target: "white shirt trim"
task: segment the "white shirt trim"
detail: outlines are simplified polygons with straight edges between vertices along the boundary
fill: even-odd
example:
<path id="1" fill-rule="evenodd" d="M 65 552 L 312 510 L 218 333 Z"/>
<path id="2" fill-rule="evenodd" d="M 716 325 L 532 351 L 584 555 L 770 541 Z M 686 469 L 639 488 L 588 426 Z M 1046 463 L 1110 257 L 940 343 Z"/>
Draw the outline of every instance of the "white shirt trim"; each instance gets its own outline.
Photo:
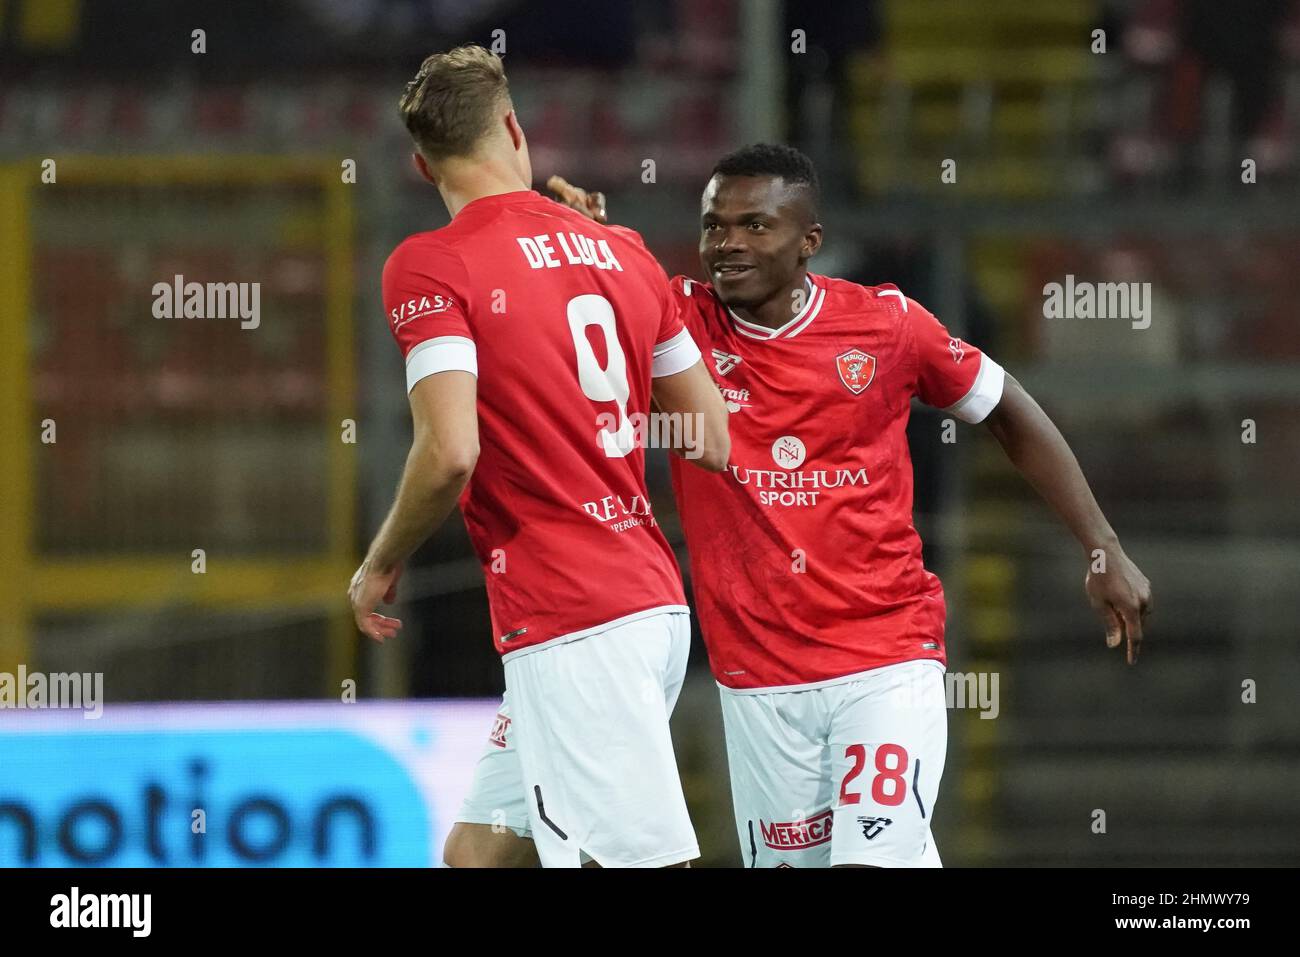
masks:
<path id="1" fill-rule="evenodd" d="M 734 331 L 748 338 L 766 341 L 770 339 L 771 335 L 759 334 L 751 331 L 738 325 L 733 325 Z"/>
<path id="2" fill-rule="evenodd" d="M 729 687 L 715 681 L 721 691 L 735 695 L 752 695 L 807 691 L 850 682 L 869 679 L 883 672 L 923 662 L 930 662 L 942 672 L 946 670 L 944 665 L 938 659 L 928 658 L 919 658 L 906 661 L 893 663 L 864 671 L 814 682 L 801 684 L 738 689 Z"/>
<path id="3" fill-rule="evenodd" d="M 423 341 L 411 349 L 406 358 L 406 380 L 409 393 L 416 383 L 427 376 L 446 371 L 464 371 L 478 376 L 476 346 L 471 339 L 459 336 L 442 336 Z"/>
<path id="4" fill-rule="evenodd" d="M 596 635 L 616 627 L 638 620 L 665 613 L 680 614 L 690 614 L 689 606 L 672 604 L 659 606 L 632 613 L 611 621 L 605 622 L 579 631 L 556 637 L 540 643 L 502 654 L 503 663 L 550 647 Z"/>
<path id="5" fill-rule="evenodd" d="M 1001 399 L 1005 380 L 1005 370 L 986 354 L 981 354 L 980 364 L 975 380 L 967 394 L 956 403 L 943 410 L 971 424 L 978 424 L 993 410 Z"/>
<path id="6" fill-rule="evenodd" d="M 785 338 L 793 338 L 815 319 L 819 313 L 825 298 L 826 292 L 825 288 L 818 288 L 812 310 L 806 319 L 787 334 Z"/>
<path id="7" fill-rule="evenodd" d="M 900 304 L 904 313 L 908 312 L 908 305 L 907 298 L 901 290 L 894 289 L 877 290 L 877 297 L 886 296 L 897 296 Z"/>
<path id="8" fill-rule="evenodd" d="M 790 329 L 788 338 L 800 332 L 819 312 L 825 296 L 825 289 L 818 286 L 806 274 L 805 281 L 808 297 L 803 309 L 788 322 L 775 329 L 743 319 L 730 309 L 727 310 L 737 332 L 754 339 L 769 340 L 777 338 Z"/>
<path id="9" fill-rule="evenodd" d="M 679 373 L 693 367 L 701 358 L 701 353 L 687 329 L 683 328 L 679 333 L 664 342 L 654 346 L 651 372 L 653 379 Z"/>

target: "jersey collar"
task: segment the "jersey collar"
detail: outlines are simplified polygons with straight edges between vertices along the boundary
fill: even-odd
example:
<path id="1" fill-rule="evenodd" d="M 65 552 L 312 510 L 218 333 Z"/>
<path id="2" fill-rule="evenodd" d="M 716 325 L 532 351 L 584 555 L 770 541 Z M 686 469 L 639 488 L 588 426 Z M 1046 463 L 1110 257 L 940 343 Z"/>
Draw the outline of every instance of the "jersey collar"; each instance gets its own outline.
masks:
<path id="1" fill-rule="evenodd" d="M 457 213 L 457 217 L 469 210 L 474 210 L 542 199 L 541 195 L 536 190 L 528 189 L 526 190 L 517 190 L 480 197 L 468 203 Z"/>
<path id="2" fill-rule="evenodd" d="M 781 338 L 792 338 L 804 329 L 820 312 L 825 295 L 825 288 L 818 285 L 813 281 L 811 274 L 805 274 L 805 285 L 808 297 L 803 309 L 788 322 L 775 329 L 743 319 L 730 309 L 727 310 L 736 332 L 753 339 L 766 340 Z"/>

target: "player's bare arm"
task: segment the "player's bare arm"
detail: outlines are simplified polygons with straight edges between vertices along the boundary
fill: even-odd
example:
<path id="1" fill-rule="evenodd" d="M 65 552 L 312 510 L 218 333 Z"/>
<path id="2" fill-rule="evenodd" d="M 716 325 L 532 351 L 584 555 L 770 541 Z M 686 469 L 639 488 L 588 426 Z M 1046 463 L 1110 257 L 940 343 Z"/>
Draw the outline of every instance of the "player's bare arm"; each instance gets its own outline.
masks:
<path id="1" fill-rule="evenodd" d="M 655 378 L 652 385 L 652 397 L 657 408 L 663 413 L 697 417 L 698 427 L 688 443 L 685 430 L 674 430 L 671 451 L 698 466 L 712 472 L 720 472 L 726 467 L 730 455 L 729 414 L 718 389 L 702 360 L 682 372 Z"/>
<path id="2" fill-rule="evenodd" d="M 476 403 L 477 379 L 466 371 L 448 371 L 422 378 L 409 393 L 414 429 L 413 440 L 394 503 L 351 582 L 349 595 L 357 627 L 366 635 L 378 641 L 395 636 L 402 622 L 375 612 L 377 604 L 394 602 L 396 586 L 404 563 L 415 550 L 450 514 L 471 476 L 478 456 L 478 429 Z"/>
<path id="3" fill-rule="evenodd" d="M 1151 583 L 1123 551 L 1117 536 L 1100 509 L 1070 447 L 1053 422 L 1016 379 L 1007 374 L 1001 400 L 984 421 L 1013 464 L 1061 518 L 1084 549 L 1089 568 L 1084 584 L 1089 600 L 1105 622 L 1107 647 L 1116 648 L 1125 639 L 1128 664 L 1136 663 L 1143 635 L 1144 620 L 1152 608 Z M 1099 550 L 1105 565 L 1095 558 Z M 1104 567 L 1104 572 L 1093 572 L 1096 567 Z"/>

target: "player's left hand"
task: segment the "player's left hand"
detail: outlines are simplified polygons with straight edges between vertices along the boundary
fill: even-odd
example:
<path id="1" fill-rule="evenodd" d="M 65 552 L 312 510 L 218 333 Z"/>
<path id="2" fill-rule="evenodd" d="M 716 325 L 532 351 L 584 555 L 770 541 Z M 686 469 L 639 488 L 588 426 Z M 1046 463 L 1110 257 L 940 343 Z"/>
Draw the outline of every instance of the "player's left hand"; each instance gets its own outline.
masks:
<path id="1" fill-rule="evenodd" d="M 349 598 L 357 627 L 364 634 L 381 643 L 387 638 L 395 637 L 402 626 L 400 620 L 379 614 L 373 610 L 381 602 L 390 604 L 396 601 L 396 588 L 404 567 L 399 565 L 386 575 L 373 568 L 368 558 L 358 569 L 352 578 L 349 589 Z"/>
<path id="2" fill-rule="evenodd" d="M 1150 582 L 1120 548 L 1105 552 L 1105 572 L 1095 572 L 1090 568 L 1085 581 L 1085 589 L 1093 608 L 1101 615 L 1106 626 L 1106 643 L 1109 648 L 1116 648 L 1126 639 L 1126 660 L 1129 665 L 1135 664 L 1139 653 L 1145 621 L 1152 610 L 1152 596 Z"/>
<path id="3" fill-rule="evenodd" d="M 559 201 L 580 212 L 599 223 L 606 223 L 606 200 L 603 192 L 590 192 L 569 183 L 560 175 L 552 175 L 547 182 L 547 188 L 554 193 Z"/>

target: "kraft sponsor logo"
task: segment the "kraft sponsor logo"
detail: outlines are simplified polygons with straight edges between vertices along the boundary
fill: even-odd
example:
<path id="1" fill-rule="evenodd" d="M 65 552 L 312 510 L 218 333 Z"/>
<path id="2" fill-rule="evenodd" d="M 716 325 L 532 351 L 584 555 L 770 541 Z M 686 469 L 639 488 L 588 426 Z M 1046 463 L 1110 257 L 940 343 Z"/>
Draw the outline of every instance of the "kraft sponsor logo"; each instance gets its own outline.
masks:
<path id="1" fill-rule="evenodd" d="M 729 413 L 734 413 L 750 407 L 750 390 L 719 387 L 724 398 L 726 407 Z"/>
<path id="2" fill-rule="evenodd" d="M 795 850 L 815 847 L 830 841 L 832 830 L 832 811 L 828 809 L 813 817 L 801 822 L 760 822 L 764 842 L 767 847 L 779 850 Z"/>

